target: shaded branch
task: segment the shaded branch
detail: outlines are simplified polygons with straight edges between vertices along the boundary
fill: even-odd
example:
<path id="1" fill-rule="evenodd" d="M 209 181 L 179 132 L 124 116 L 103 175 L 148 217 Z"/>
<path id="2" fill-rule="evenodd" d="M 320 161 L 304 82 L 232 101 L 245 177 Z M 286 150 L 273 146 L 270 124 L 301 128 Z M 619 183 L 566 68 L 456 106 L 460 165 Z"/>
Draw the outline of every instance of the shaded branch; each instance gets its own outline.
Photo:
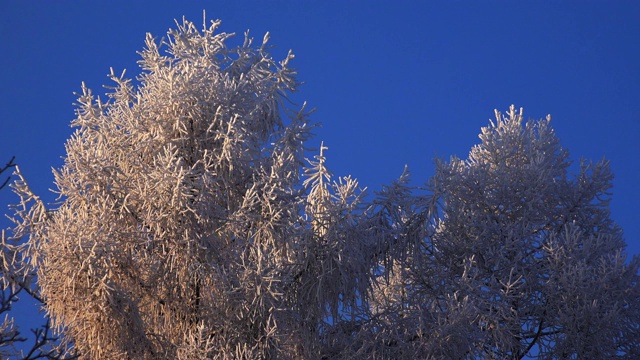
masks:
<path id="1" fill-rule="evenodd" d="M 17 165 L 14 163 L 15 157 L 16 156 L 12 156 L 12 158 L 7 163 L 4 167 L 0 168 L 0 174 L 2 174 L 2 173 L 10 168 L 14 167 Z M 8 183 L 11 177 L 12 176 L 8 176 L 5 180 L 0 186 L 0 189 L 4 188 Z"/>

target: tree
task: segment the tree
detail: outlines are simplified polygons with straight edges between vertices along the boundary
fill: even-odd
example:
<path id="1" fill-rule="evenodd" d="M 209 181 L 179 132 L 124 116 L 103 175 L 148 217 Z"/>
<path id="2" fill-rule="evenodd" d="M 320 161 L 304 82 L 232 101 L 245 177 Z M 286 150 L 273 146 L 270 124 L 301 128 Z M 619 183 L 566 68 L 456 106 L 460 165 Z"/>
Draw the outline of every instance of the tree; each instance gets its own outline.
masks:
<path id="1" fill-rule="evenodd" d="M 241 47 L 227 48 L 228 33 L 215 33 L 219 21 L 200 32 L 187 20 L 169 33 L 164 56 L 150 34 L 140 62 L 143 71 L 136 90 L 128 79 L 110 74 L 116 85 L 107 103 L 95 98 L 85 86 L 78 102 L 76 132 L 66 145 L 67 155 L 64 166 L 54 174 L 63 203 L 50 213 L 21 181 L 15 188 L 24 201 L 35 200 L 34 207 L 25 206 L 18 217 L 24 219 L 14 228 L 15 238 L 29 238 L 31 266 L 37 271 L 39 286 L 54 327 L 63 332 L 79 352 L 89 358 L 241 358 L 315 356 L 320 352 L 318 332 L 329 310 L 336 315 L 340 298 L 363 288 L 366 282 L 352 287 L 358 277 L 334 274 L 328 267 L 351 260 L 324 239 L 325 204 L 341 201 L 340 206 L 348 208 L 356 183 L 349 179 L 334 187 L 341 193 L 335 197 L 327 195 L 322 155 L 316 168 L 308 168 L 310 196 L 300 182 L 306 140 L 312 127 L 303 108 L 297 112 L 286 109 L 286 93 L 296 89 L 295 72 L 288 67 L 292 54 L 278 64 L 267 53 L 268 33 L 257 49 L 247 34 Z M 307 207 L 314 226 L 304 216 Z M 289 114 L 287 124 L 281 117 L 282 112 Z"/>
<path id="2" fill-rule="evenodd" d="M 296 72 L 288 66 L 293 54 L 277 64 L 267 52 L 268 33 L 258 48 L 246 33 L 243 45 L 228 48 L 230 34 L 217 33 L 218 21 L 200 31 L 186 19 L 159 44 L 148 34 L 137 85 L 111 71 L 115 87 L 105 103 L 85 87 L 79 96 L 75 135 L 67 142 L 65 164 L 54 174 L 62 202 L 50 211 L 30 190 L 21 175 L 13 187 L 23 201 L 17 209 L 12 241 L 24 243 L 19 264 L 29 273 L 37 273 L 37 285 L 54 328 L 65 336 L 62 344 L 73 348 L 84 358 L 465 358 L 520 358 L 535 351 L 542 357 L 635 357 L 639 350 L 638 258 L 625 262 L 621 232 L 610 219 L 605 195 L 612 178 L 605 163 L 584 165 L 575 180 L 567 175 L 570 163 L 546 121 L 524 123 L 512 106 L 508 118 L 500 117 L 481 134 L 482 144 L 474 147 L 467 161 L 439 162 L 427 194 L 418 194 L 409 185 L 408 171 L 368 202 L 357 181 L 347 176 L 332 180 L 322 145 L 314 160 L 305 160 L 305 144 L 313 128 L 304 105 L 299 111 L 289 108 L 288 94 L 297 89 Z"/>
<path id="3" fill-rule="evenodd" d="M 7 237 L 3 229 L 1 235 L 2 246 L 0 253 L 0 268 L 2 292 L 0 294 L 0 315 L 5 315 L 0 327 L 0 358 L 21 358 L 27 360 L 44 358 L 49 359 L 70 359 L 76 356 L 58 343 L 58 338 L 51 331 L 50 323 L 47 318 L 41 327 L 31 330 L 34 336 L 34 341 L 30 348 L 18 349 L 18 343 L 26 343 L 27 339 L 16 324 L 10 313 L 15 303 L 25 294 L 39 303 L 43 302 L 38 292 L 38 287 L 34 281 L 35 273 L 26 266 L 28 260 L 23 257 L 27 252 L 28 243 L 18 243 L 15 238 Z M 0 174 L 12 168 L 17 168 L 14 155 L 0 170 Z M 9 184 L 10 176 L 0 185 L 0 190 Z"/>
<path id="4" fill-rule="evenodd" d="M 467 160 L 453 158 L 449 163 L 437 162 L 436 173 L 428 185 L 433 197 L 415 210 L 405 205 L 399 208 L 403 216 L 385 215 L 395 224 L 402 224 L 404 242 L 408 244 L 405 257 L 388 270 L 393 276 L 385 279 L 377 290 L 376 301 L 381 309 L 378 313 L 391 336 L 387 341 L 398 345 L 398 354 L 420 354 L 436 358 L 522 358 L 535 354 L 539 358 L 638 358 L 640 349 L 640 309 L 638 279 L 639 258 L 635 257 L 627 264 L 621 229 L 610 220 L 608 204 L 612 175 L 605 160 L 595 163 L 582 162 L 576 177 L 569 176 L 570 163 L 567 150 L 562 149 L 550 125 L 550 116 L 545 120 L 524 122 L 522 113 L 511 107 L 506 117 L 496 111 L 496 120 L 482 130 L 480 144 L 473 147 Z M 438 214 L 427 227 L 413 236 L 412 222 L 434 212 L 435 207 Z M 422 202 L 409 200 L 400 203 L 417 204 Z"/>

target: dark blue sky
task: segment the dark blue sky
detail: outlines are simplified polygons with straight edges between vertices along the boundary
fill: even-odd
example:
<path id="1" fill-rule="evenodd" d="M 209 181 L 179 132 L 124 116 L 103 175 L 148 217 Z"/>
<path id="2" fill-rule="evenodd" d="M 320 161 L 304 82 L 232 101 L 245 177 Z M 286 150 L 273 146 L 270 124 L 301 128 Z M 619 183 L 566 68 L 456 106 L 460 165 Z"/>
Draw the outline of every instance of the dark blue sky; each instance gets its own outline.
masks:
<path id="1" fill-rule="evenodd" d="M 275 58 L 283 58 L 289 49 L 293 49 L 300 80 L 305 83 L 293 99 L 319 109 L 312 118 L 324 124 L 309 145 L 317 147 L 323 140 L 328 147 L 328 164 L 337 176 L 351 174 L 372 191 L 400 176 L 405 163 L 409 165 L 416 185 L 424 183 L 433 172 L 433 157 L 466 156 L 496 107 L 503 112 L 512 104 L 524 108 L 525 116 L 538 119 L 551 113 L 555 130 L 574 160 L 608 158 L 615 175 L 612 206 L 613 218 L 624 228 L 630 253 L 640 254 L 640 223 L 636 216 L 640 196 L 640 1 L 595 1 L 250 1 L 109 1 L 99 2 L 0 1 L 0 162 L 14 155 L 33 188 L 49 201 L 53 200 L 51 167 L 61 166 L 65 141 L 73 131 L 68 124 L 74 117 L 74 95 L 83 80 L 97 93 L 103 93 L 110 66 L 119 72 L 126 68 L 130 77 L 138 73 L 136 52 L 142 49 L 146 31 L 162 38 L 175 19 L 184 16 L 200 25 L 204 8 L 209 19 L 222 19 L 221 31 L 238 33 L 238 42 L 247 28 L 259 42 L 269 30 Z M 0 192 L 0 207 L 13 200 L 7 190 Z"/>

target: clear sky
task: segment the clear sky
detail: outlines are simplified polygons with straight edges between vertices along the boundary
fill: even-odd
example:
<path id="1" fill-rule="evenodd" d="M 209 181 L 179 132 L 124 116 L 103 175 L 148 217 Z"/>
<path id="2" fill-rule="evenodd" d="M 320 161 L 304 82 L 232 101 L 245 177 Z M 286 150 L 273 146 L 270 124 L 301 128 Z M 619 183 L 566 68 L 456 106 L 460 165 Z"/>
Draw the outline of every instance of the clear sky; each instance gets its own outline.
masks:
<path id="1" fill-rule="evenodd" d="M 304 84 L 294 98 L 319 109 L 312 117 L 323 124 L 309 144 L 317 148 L 322 140 L 327 146 L 328 165 L 337 176 L 351 174 L 372 191 L 400 176 L 405 163 L 411 168 L 415 186 L 424 183 L 433 172 L 433 157 L 466 156 L 482 127 L 487 125 L 495 108 L 505 112 L 511 104 L 524 108 L 525 116 L 537 119 L 549 115 L 563 146 L 569 149 L 574 160 L 608 158 L 615 175 L 611 216 L 624 229 L 630 253 L 640 254 L 640 222 L 636 213 L 640 199 L 640 1 L 292 1 L 0 1 L 0 163 L 14 156 L 32 186 L 47 202 L 55 200 L 51 167 L 61 166 L 65 142 L 73 130 L 68 125 L 74 117 L 74 92 L 79 91 L 82 80 L 97 93 L 103 93 L 110 67 L 134 77 L 139 71 L 136 63 L 147 31 L 160 38 L 183 16 L 201 25 L 203 8 L 208 18 L 222 20 L 221 31 L 238 33 L 237 42 L 248 28 L 258 42 L 269 30 L 275 58 L 282 58 L 290 48 L 296 55 L 294 63 Z M 4 209 L 7 203 L 15 200 L 6 189 L 0 192 L 0 205 Z"/>

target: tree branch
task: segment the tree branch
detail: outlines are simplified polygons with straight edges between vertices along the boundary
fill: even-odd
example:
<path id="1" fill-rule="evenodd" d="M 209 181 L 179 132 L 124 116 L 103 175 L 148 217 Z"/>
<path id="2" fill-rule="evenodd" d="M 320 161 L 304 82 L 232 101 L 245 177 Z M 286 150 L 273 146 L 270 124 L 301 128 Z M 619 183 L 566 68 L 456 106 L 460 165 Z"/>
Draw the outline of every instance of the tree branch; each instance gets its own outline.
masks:
<path id="1" fill-rule="evenodd" d="M 4 167 L 0 168 L 0 174 L 12 167 L 14 167 L 16 166 L 15 162 L 14 164 L 15 156 L 12 156 L 12 158 L 7 163 Z M 0 185 L 0 189 L 4 188 L 8 183 L 11 177 L 12 176 L 8 176 L 4 182 Z"/>

